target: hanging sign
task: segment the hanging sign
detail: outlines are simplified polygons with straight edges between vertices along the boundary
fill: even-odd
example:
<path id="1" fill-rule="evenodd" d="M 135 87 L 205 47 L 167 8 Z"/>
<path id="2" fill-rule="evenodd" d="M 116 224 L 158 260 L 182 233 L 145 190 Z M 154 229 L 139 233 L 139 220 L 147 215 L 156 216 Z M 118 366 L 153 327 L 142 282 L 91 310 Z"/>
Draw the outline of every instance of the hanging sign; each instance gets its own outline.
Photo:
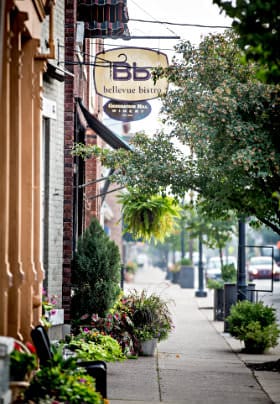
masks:
<path id="1" fill-rule="evenodd" d="M 111 118 L 121 121 L 126 122 L 135 121 L 143 119 L 149 115 L 151 111 L 151 107 L 149 103 L 145 101 L 126 101 L 126 102 L 114 100 L 110 100 L 103 107 L 106 114 Z"/>
<path id="2" fill-rule="evenodd" d="M 146 48 L 125 47 L 98 53 L 95 60 L 94 78 L 96 93 L 103 96 L 114 100 L 125 101 L 138 101 L 154 99 L 166 93 L 168 86 L 167 78 L 161 78 L 154 83 L 151 72 L 154 68 L 159 67 L 165 68 L 168 67 L 168 59 L 166 54 Z"/>

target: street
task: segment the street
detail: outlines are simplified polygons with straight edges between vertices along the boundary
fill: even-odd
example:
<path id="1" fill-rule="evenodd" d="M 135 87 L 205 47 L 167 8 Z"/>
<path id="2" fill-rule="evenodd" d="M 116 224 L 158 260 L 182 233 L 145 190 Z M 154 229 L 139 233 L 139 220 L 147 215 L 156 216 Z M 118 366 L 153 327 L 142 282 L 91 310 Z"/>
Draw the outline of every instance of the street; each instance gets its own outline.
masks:
<path id="1" fill-rule="evenodd" d="M 273 287 L 273 292 L 256 292 L 257 294 L 257 298 L 259 301 L 263 301 L 266 305 L 271 305 L 276 308 L 277 312 L 277 319 L 279 324 L 280 322 L 280 282 L 278 281 L 279 282 L 274 282 Z M 269 280 L 255 280 L 254 282 L 256 286 L 255 285 L 256 290 L 271 290 L 271 281 Z"/>

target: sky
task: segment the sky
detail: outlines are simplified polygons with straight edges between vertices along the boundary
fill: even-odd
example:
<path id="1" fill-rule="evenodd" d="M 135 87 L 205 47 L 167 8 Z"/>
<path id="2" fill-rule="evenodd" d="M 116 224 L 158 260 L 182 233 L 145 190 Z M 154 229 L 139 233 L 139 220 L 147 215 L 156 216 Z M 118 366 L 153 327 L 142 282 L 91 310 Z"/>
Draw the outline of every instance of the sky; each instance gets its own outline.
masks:
<path id="1" fill-rule="evenodd" d="M 118 40 L 105 40 L 105 49 L 111 49 L 114 47 L 128 46 L 143 47 L 157 49 L 164 53 L 166 53 L 170 63 L 174 52 L 174 46 L 182 40 L 189 40 L 193 45 L 198 45 L 203 37 L 211 32 L 214 33 L 223 32 L 223 29 L 217 28 L 206 28 L 190 26 L 181 26 L 161 23 L 135 22 L 134 19 L 166 22 L 178 24 L 188 24 L 214 26 L 231 26 L 231 21 L 224 13 L 220 14 L 220 9 L 209 0 L 128 0 L 127 4 L 129 16 L 129 20 L 128 25 L 131 36 L 161 36 L 170 37 L 179 36 L 181 39 L 145 39 L 141 38 L 128 41 Z M 141 131 L 142 130 L 154 132 L 162 127 L 159 114 L 160 104 L 159 100 L 149 101 L 152 107 L 152 111 L 150 115 L 144 119 L 137 121 L 131 122 L 131 132 Z M 116 133 L 120 134 L 122 123 L 115 121 L 110 123 L 104 114 L 105 123 Z"/>

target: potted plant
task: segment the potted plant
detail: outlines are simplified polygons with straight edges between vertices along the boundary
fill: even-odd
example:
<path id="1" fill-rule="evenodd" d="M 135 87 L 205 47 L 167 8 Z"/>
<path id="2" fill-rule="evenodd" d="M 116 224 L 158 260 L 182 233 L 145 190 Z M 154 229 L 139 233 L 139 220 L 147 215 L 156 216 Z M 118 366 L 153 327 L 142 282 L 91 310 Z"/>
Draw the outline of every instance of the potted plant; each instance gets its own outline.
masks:
<path id="1" fill-rule="evenodd" d="M 230 314 L 227 318 L 230 334 L 240 340 L 244 342 L 245 347 L 244 352 L 249 353 L 262 353 L 269 348 L 276 346 L 278 342 L 277 340 L 280 334 L 280 330 L 277 324 L 276 317 L 276 311 L 273 307 L 266 306 L 261 302 L 255 303 L 245 300 L 237 303 L 231 307 Z"/>
<path id="2" fill-rule="evenodd" d="M 95 389 L 95 379 L 85 373 L 85 369 L 79 367 L 76 358 L 72 357 L 65 360 L 62 354 L 62 345 L 56 348 L 52 346 L 53 356 L 48 365 L 40 368 L 36 373 L 30 382 L 29 386 L 25 392 L 23 403 L 39 403 L 46 399 L 51 399 L 50 402 L 76 404 L 86 403 L 95 404 L 104 404 L 102 397 Z"/>
<path id="3" fill-rule="evenodd" d="M 110 336 L 117 340 L 124 354 L 128 357 L 135 356 L 137 351 L 137 340 L 134 334 L 134 329 L 130 314 L 129 308 L 127 305 L 127 299 L 121 294 L 118 300 L 110 311 L 103 317 L 102 317 L 95 313 L 93 314 L 84 314 L 78 321 L 72 322 L 72 327 L 71 331 L 76 335 L 80 333 L 80 329 L 86 327 L 93 331 L 97 331 L 102 334 Z"/>
<path id="4" fill-rule="evenodd" d="M 179 279 L 179 275 L 181 268 L 180 264 L 179 263 L 175 263 L 170 266 L 169 271 L 171 275 L 171 279 L 172 283 L 173 283 L 177 284 Z"/>
<path id="5" fill-rule="evenodd" d="M 174 219 L 180 215 L 180 208 L 175 199 L 169 196 L 155 195 L 146 195 L 137 189 L 129 189 L 127 192 L 120 195 L 119 200 L 122 205 L 123 218 L 126 230 L 128 232 L 132 233 L 135 239 L 140 239 L 148 241 L 152 238 L 159 241 L 163 241 L 166 236 L 171 232 L 174 227 Z"/>
<path id="6" fill-rule="evenodd" d="M 229 263 L 231 264 L 226 264 L 222 266 L 221 273 L 221 278 L 211 279 L 213 278 L 208 278 L 207 283 L 207 287 L 214 290 L 214 321 L 224 321 L 225 313 L 224 304 L 225 296 L 224 287 L 225 283 L 236 283 L 236 269 L 234 263 Z"/>
<path id="7" fill-rule="evenodd" d="M 109 362 L 122 361 L 126 359 L 119 344 L 117 340 L 108 335 L 104 335 L 99 332 L 95 330 L 90 330 L 86 328 L 75 336 L 70 336 L 65 347 L 73 351 L 78 359 L 92 361 L 102 361 Z"/>
<path id="8" fill-rule="evenodd" d="M 134 327 L 133 331 L 140 344 L 140 348 L 139 353 L 142 354 L 153 355 L 157 342 L 167 338 L 173 327 L 172 317 L 169 309 L 168 302 L 163 299 L 158 295 L 154 293 L 148 294 L 146 290 L 142 290 L 141 292 L 134 290 L 127 297 L 127 304 L 131 318 Z M 148 344 L 149 350 L 145 350 Z"/>
<path id="9" fill-rule="evenodd" d="M 129 261 L 125 264 L 124 269 L 124 278 L 126 282 L 131 282 L 133 279 L 135 272 L 136 274 L 137 269 L 137 265 L 136 263 L 132 261 Z"/>
<path id="10" fill-rule="evenodd" d="M 35 349 L 31 343 L 24 344 L 21 341 L 15 340 L 14 345 L 14 349 L 11 353 L 10 358 L 10 388 L 12 392 L 12 398 L 14 402 L 21 397 L 22 397 L 24 390 L 28 387 L 34 371 L 37 367 L 37 357 L 35 353 Z"/>
<path id="11" fill-rule="evenodd" d="M 214 321 L 224 321 L 224 281 L 221 279 L 218 280 L 214 279 L 208 279 L 207 284 L 208 289 L 210 289 L 214 291 Z"/>

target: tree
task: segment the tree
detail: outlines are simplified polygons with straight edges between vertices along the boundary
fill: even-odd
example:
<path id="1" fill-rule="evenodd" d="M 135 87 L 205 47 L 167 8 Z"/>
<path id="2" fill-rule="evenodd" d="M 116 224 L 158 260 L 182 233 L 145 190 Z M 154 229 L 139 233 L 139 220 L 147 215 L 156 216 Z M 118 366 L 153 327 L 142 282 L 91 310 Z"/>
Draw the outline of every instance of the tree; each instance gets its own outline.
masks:
<path id="1" fill-rule="evenodd" d="M 280 2 L 277 0 L 264 1 L 248 0 L 237 0 L 236 2 L 221 0 L 213 0 L 213 3 L 218 5 L 221 9 L 225 11 L 227 15 L 233 19 L 232 27 L 239 34 L 238 42 L 241 48 L 245 53 L 247 60 L 254 60 L 259 62 L 258 75 L 259 78 L 268 82 L 279 83 L 280 77 L 280 50 L 279 46 L 280 40 Z"/>
<path id="2" fill-rule="evenodd" d="M 170 89 L 163 101 L 164 122 L 171 127 L 169 133 L 160 132 L 151 137 L 140 134 L 134 138 L 134 152 L 109 153 L 101 156 L 106 164 L 113 165 L 118 171 L 115 177 L 117 181 L 130 186 L 136 186 L 145 193 L 161 191 L 168 187 L 173 194 L 183 196 L 189 189 L 199 194 L 197 199 L 210 218 L 222 218 L 232 211 L 243 217 L 254 216 L 261 222 L 280 234 L 280 214 L 278 200 L 271 195 L 280 189 L 280 152 L 279 133 L 280 99 L 279 85 L 269 85 L 256 79 L 256 64 L 241 64 L 241 52 L 237 44 L 235 35 L 231 32 L 224 35 L 210 35 L 203 40 L 197 49 L 188 42 L 182 42 L 177 46 L 178 58 L 166 70 L 158 69 L 155 73 L 155 78 L 165 75 L 170 83 Z M 172 137 L 179 139 L 188 148 L 189 153 L 185 154 L 172 143 Z"/>
<path id="3" fill-rule="evenodd" d="M 182 42 L 177 48 L 183 58 L 164 72 L 174 87 L 164 99 L 164 111 L 167 116 L 167 122 L 173 122 L 174 126 L 173 132 L 184 144 L 188 144 L 194 156 L 189 172 L 188 184 L 192 181 L 192 187 L 198 191 L 205 210 L 212 216 L 221 216 L 231 209 L 240 215 L 253 216 L 276 231 L 280 233 L 280 214 L 277 201 L 271 195 L 280 187 L 280 147 L 278 139 L 280 97 L 279 96 L 279 86 L 260 83 L 255 77 L 256 64 L 240 64 L 240 51 L 236 42 L 236 37 L 231 33 L 224 35 L 208 36 L 196 50 L 189 42 Z"/>
<path id="4" fill-rule="evenodd" d="M 78 321 L 84 314 L 97 314 L 103 317 L 116 301 L 120 292 L 120 286 L 119 288 L 121 266 L 119 250 L 117 246 L 106 234 L 96 219 L 94 218 L 79 240 L 76 255 L 75 253 L 71 277 L 74 294 L 71 300 L 71 318 Z"/>
<path id="5" fill-rule="evenodd" d="M 236 219 L 233 214 L 229 214 L 222 219 L 213 218 L 204 213 L 202 206 L 198 205 L 195 208 L 189 205 L 188 210 L 188 214 L 186 218 L 186 230 L 190 232 L 192 238 L 197 238 L 201 235 L 204 236 L 203 243 L 211 249 L 218 248 L 221 263 L 221 267 L 223 267 L 223 250 L 227 245 L 232 238 L 236 230 Z"/>

